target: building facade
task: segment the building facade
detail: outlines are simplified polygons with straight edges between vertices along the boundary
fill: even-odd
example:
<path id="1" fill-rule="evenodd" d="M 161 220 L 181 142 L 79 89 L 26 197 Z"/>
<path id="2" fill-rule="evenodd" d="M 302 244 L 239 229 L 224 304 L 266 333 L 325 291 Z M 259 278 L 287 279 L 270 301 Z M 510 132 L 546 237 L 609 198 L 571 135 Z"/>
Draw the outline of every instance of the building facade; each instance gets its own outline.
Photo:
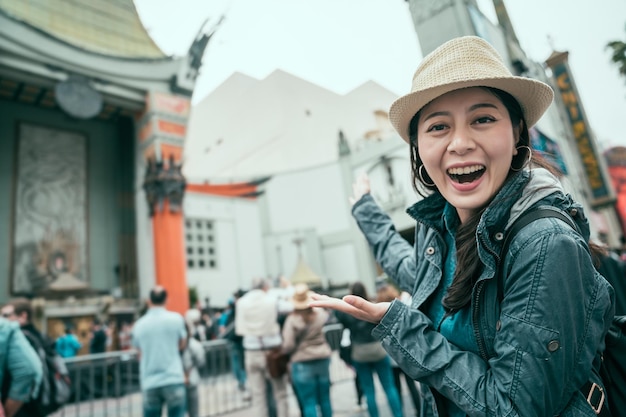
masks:
<path id="1" fill-rule="evenodd" d="M 167 57 L 150 38 L 139 19 L 132 0 L 117 0 L 102 2 L 58 0 L 53 4 L 44 0 L 23 2 L 0 0 L 0 186 L 6 202 L 0 209 L 0 256 L 4 258 L 0 283 L 7 290 L 0 293 L 1 303 L 14 296 L 32 297 L 39 324 L 52 335 L 59 335 L 68 324 L 76 327 L 79 335 L 87 335 L 91 321 L 97 317 L 132 321 L 149 289 L 156 284 L 164 284 L 173 295 L 170 308 L 183 312 L 189 305 L 186 285 L 182 214 L 180 210 L 184 180 L 179 170 L 192 94 L 202 54 L 211 33 L 199 33 L 186 57 Z"/>

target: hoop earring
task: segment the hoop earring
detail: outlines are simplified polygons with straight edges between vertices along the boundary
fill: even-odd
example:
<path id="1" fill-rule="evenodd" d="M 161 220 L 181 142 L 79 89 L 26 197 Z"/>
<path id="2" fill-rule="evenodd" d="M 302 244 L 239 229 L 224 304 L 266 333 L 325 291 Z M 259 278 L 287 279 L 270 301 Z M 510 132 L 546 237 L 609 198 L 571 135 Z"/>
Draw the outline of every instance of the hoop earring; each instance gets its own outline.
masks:
<path id="1" fill-rule="evenodd" d="M 524 162 L 519 168 L 515 168 L 511 163 L 511 165 L 510 169 L 515 172 L 518 172 L 522 170 L 525 166 L 531 162 L 532 156 L 532 149 L 528 146 L 519 146 L 518 148 L 517 146 L 518 153 L 521 148 L 526 148 L 528 151 L 527 157 Z"/>
<path id="2" fill-rule="evenodd" d="M 422 163 L 418 169 L 418 175 L 422 183 L 426 186 L 431 187 L 435 186 L 434 182 L 430 183 L 429 184 L 426 180 L 425 182 L 424 176 L 422 172 L 424 166 Z M 431 180 L 432 182 L 432 179 Z"/>

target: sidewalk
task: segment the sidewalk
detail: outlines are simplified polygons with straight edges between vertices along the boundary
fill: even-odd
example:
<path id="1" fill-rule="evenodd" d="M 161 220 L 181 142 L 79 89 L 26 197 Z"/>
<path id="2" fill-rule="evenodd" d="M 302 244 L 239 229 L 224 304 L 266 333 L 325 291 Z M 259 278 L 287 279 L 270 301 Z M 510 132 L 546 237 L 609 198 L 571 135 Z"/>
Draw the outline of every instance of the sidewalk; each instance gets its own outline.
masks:
<path id="1" fill-rule="evenodd" d="M 365 403 L 365 398 L 363 398 L 363 410 L 357 409 L 356 392 L 353 380 L 344 380 L 339 382 L 334 383 L 331 388 L 331 400 L 333 411 L 333 417 L 369 417 Z M 376 395 L 380 417 L 392 417 L 385 395 L 376 377 L 375 378 L 376 387 L 377 391 Z M 415 416 L 415 412 L 408 389 L 403 385 L 402 393 L 405 417 Z M 252 413 L 250 408 L 246 408 L 221 415 L 225 417 L 250 417 Z M 290 417 L 300 417 L 300 415 L 295 397 L 290 389 Z"/>

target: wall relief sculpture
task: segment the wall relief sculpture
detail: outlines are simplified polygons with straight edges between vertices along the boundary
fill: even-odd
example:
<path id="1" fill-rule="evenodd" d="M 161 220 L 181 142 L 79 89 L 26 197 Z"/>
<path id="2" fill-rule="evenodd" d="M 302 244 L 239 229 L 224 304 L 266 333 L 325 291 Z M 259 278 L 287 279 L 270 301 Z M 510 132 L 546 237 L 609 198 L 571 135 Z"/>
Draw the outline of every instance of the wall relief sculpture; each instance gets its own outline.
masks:
<path id="1" fill-rule="evenodd" d="M 16 294 L 37 294 L 56 288 L 64 289 L 68 285 L 74 288 L 85 288 L 87 272 L 87 206 L 86 161 L 86 137 L 79 133 L 25 124 L 19 126 L 16 148 L 17 155 L 14 194 L 11 281 L 11 293 Z"/>

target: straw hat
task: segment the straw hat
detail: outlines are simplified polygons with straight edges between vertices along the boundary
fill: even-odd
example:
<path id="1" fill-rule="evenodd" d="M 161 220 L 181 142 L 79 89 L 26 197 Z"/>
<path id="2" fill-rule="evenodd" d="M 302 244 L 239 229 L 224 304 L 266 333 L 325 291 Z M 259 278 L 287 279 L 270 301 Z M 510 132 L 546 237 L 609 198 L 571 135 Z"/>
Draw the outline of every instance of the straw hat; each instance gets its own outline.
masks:
<path id="1" fill-rule="evenodd" d="M 448 92 L 462 88 L 482 86 L 500 89 L 512 95 L 520 104 L 528 127 L 533 126 L 541 117 L 553 100 L 554 93 L 550 86 L 537 80 L 521 77 L 513 76 L 496 50 L 483 39 L 475 36 L 466 36 L 453 39 L 445 43 L 426 56 L 417 68 L 413 78 L 411 93 L 401 97 L 392 104 L 389 112 L 390 122 L 405 141 L 409 143 L 409 124 L 414 115 L 431 101 Z"/>
<path id="2" fill-rule="evenodd" d="M 294 294 L 292 298 L 292 302 L 295 310 L 304 310 L 310 308 L 308 304 L 314 300 L 311 297 L 311 291 L 309 291 L 308 285 L 304 284 L 297 284 L 294 288 Z"/>

